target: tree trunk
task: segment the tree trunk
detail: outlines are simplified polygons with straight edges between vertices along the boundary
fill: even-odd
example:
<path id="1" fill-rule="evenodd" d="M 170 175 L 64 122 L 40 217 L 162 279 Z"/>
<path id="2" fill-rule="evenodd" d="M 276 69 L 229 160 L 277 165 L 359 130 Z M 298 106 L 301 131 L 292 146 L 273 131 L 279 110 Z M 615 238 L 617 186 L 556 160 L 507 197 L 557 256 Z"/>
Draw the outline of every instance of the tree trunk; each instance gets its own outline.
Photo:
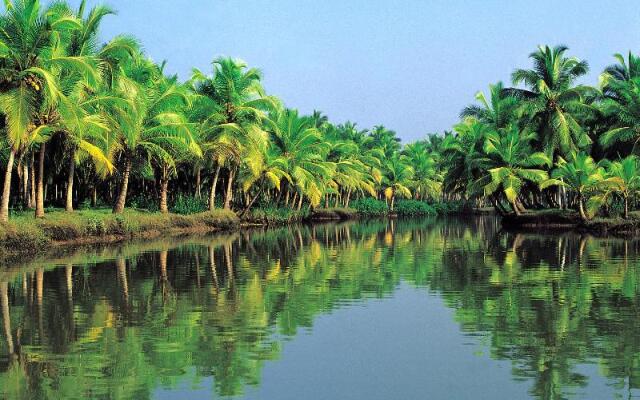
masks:
<path id="1" fill-rule="evenodd" d="M 629 210 L 628 197 L 624 197 L 624 218 L 627 219 L 629 218 Z"/>
<path id="2" fill-rule="evenodd" d="M 215 197 L 217 184 L 221 167 L 218 165 L 215 172 L 213 180 L 209 198 L 209 208 L 212 212 L 215 208 Z"/>
<path id="3" fill-rule="evenodd" d="M 352 191 L 351 187 L 350 189 L 349 187 L 347 194 L 344 205 L 345 208 L 347 208 L 349 207 L 350 199 Z"/>
<path id="4" fill-rule="evenodd" d="M 31 208 L 31 204 L 30 201 L 31 201 L 29 189 L 29 175 L 30 173 L 28 163 L 26 160 L 23 166 L 23 194 L 24 202 L 26 209 Z"/>
<path id="5" fill-rule="evenodd" d="M 516 216 L 522 215 L 521 214 L 520 209 L 518 207 L 516 200 L 515 200 L 511 202 L 511 204 L 512 208 Z"/>
<path id="6" fill-rule="evenodd" d="M 582 194 L 579 194 L 578 197 L 578 204 L 580 216 L 584 222 L 588 220 L 588 218 L 585 212 L 583 204 L 583 198 Z"/>
<path id="7" fill-rule="evenodd" d="M 168 183 L 169 183 L 167 167 L 165 166 L 162 171 L 162 175 L 160 183 L 160 213 L 168 213 L 167 195 L 168 193 Z"/>
<path id="8" fill-rule="evenodd" d="M 240 213 L 239 217 L 242 218 L 250 209 L 258 198 L 262 192 L 262 184 L 264 183 L 261 183 L 261 187 L 255 195 L 250 201 L 247 205 L 245 209 Z"/>
<path id="9" fill-rule="evenodd" d="M 46 143 L 42 143 L 40 149 L 38 165 L 38 172 L 36 194 L 36 202 L 35 217 L 40 218 L 44 217 L 44 163 L 46 148 Z"/>
<path id="10" fill-rule="evenodd" d="M 197 167 L 196 172 L 196 190 L 195 197 L 198 199 L 202 198 L 201 197 L 201 168 L 199 167 Z"/>
<path id="11" fill-rule="evenodd" d="M 304 197 L 301 195 L 300 195 L 298 203 L 297 210 L 300 211 L 301 209 Z"/>
<path id="12" fill-rule="evenodd" d="M 224 205 L 224 209 L 230 210 L 229 209 L 231 208 L 231 204 L 233 197 L 233 182 L 235 174 L 235 169 L 234 167 L 230 167 L 229 171 L 229 175 L 227 183 L 227 187 L 225 197 Z"/>
<path id="13" fill-rule="evenodd" d="M 94 184 L 92 188 L 92 194 L 91 205 L 92 207 L 96 207 L 97 203 L 97 188 L 95 184 Z"/>
<path id="14" fill-rule="evenodd" d="M 394 193 L 391 197 L 390 210 L 390 211 L 394 211 L 395 195 Z"/>
<path id="15" fill-rule="evenodd" d="M 73 189 L 75 170 L 75 150 L 72 150 L 70 163 L 69 168 L 67 181 L 66 196 L 66 201 L 65 210 L 68 212 L 73 212 Z"/>
<path id="16" fill-rule="evenodd" d="M 113 213 L 116 214 L 122 213 L 124 211 L 127 195 L 128 186 L 130 173 L 132 167 L 132 163 L 130 159 L 126 159 L 125 169 L 123 175 L 123 179 L 119 195 L 113 209 Z"/>
<path id="17" fill-rule="evenodd" d="M 36 199 L 36 189 L 35 187 L 36 183 L 35 160 L 35 156 L 33 152 L 31 153 L 30 168 L 30 207 L 28 208 L 33 208 L 35 207 Z"/>
<path id="18" fill-rule="evenodd" d="M 4 182 L 2 196 L 0 203 L 0 222 L 7 222 L 9 217 L 9 203 L 11 184 L 11 180 L 13 165 L 15 157 L 15 150 L 12 148 L 9 154 L 9 157 L 7 163 L 7 169 L 6 167 Z"/>

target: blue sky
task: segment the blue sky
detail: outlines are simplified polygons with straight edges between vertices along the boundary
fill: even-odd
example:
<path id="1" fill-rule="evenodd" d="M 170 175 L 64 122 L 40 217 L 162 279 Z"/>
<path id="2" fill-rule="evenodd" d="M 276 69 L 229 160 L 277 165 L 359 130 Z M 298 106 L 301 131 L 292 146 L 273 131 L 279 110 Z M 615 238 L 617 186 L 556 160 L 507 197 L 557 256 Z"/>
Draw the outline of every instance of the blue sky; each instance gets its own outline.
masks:
<path id="1" fill-rule="evenodd" d="M 262 70 L 267 90 L 283 99 L 287 105 L 308 113 L 315 109 L 323 110 L 335 123 L 351 120 L 364 127 L 382 124 L 396 131 L 406 141 L 419 139 L 429 132 L 440 132 L 454 124 L 462 107 L 472 102 L 476 92 L 499 80 L 508 82 L 513 68 L 530 66 L 527 56 L 539 44 L 567 44 L 571 54 L 589 60 L 591 71 L 584 83 L 595 84 L 602 69 L 613 62 L 612 53 L 640 50 L 640 3 L 632 0 L 602 1 L 496 0 L 270 0 L 110 0 L 105 3 L 117 9 L 120 15 L 105 20 L 103 31 L 104 39 L 123 32 L 131 33 L 141 40 L 148 54 L 157 61 L 168 60 L 167 70 L 185 79 L 193 66 L 209 71 L 211 60 L 220 54 L 240 58 Z M 89 0 L 90 5 L 99 3 Z"/>

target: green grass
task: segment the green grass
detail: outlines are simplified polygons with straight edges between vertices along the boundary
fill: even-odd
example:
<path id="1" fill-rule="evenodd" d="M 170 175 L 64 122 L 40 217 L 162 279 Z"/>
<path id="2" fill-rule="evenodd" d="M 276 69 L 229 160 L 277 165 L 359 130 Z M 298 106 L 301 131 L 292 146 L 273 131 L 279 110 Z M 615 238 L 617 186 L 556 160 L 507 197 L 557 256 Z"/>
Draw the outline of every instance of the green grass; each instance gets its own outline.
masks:
<path id="1" fill-rule="evenodd" d="M 52 242 L 73 241 L 113 236 L 120 237 L 131 237 L 151 232 L 161 232 L 173 230 L 204 230 L 227 229 L 239 223 L 237 216 L 229 210 L 219 210 L 188 215 L 166 214 L 130 209 L 119 215 L 112 214 L 110 209 L 93 209 L 91 210 L 81 210 L 71 213 L 56 210 L 48 212 L 43 219 L 34 219 L 32 212 L 14 213 L 8 223 L 0 224 L 0 245 L 5 251 L 36 252 L 42 249 Z"/>

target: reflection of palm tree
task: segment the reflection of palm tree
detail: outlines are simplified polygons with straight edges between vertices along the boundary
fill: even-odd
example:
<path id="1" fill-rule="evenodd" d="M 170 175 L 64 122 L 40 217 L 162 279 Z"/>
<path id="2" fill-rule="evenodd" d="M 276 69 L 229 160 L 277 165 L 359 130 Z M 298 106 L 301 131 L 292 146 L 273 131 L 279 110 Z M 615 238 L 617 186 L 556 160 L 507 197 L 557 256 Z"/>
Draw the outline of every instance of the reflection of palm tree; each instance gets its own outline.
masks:
<path id="1" fill-rule="evenodd" d="M 5 280 L 4 282 L 0 282 L 0 305 L 2 314 L 3 322 L 3 326 L 4 332 L 7 342 L 8 351 L 11 356 L 14 352 L 14 346 L 11 329 L 11 324 L 9 311 L 8 292 L 8 284 Z"/>
<path id="2" fill-rule="evenodd" d="M 123 256 L 116 258 L 116 264 L 118 281 L 120 286 L 122 290 L 123 297 L 126 304 L 128 304 L 129 296 L 128 284 L 127 275 L 126 264 L 126 260 Z"/>
<path id="3" fill-rule="evenodd" d="M 215 262 L 215 253 L 214 246 L 210 245 L 208 249 L 209 251 L 209 260 L 210 268 L 212 275 L 213 283 L 216 290 L 219 288 L 219 283 Z"/>

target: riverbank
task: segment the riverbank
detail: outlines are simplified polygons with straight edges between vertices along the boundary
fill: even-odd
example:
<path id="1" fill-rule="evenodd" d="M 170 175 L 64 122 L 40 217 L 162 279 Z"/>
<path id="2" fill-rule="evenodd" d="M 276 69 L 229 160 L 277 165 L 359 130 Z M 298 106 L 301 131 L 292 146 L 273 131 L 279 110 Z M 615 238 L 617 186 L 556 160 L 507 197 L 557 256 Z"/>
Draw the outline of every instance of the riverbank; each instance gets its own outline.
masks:
<path id="1" fill-rule="evenodd" d="M 164 214 L 137 209 L 127 209 L 121 214 L 113 214 L 109 208 L 99 209 L 79 210 L 69 214 L 63 210 L 51 210 L 46 213 L 44 218 L 34 219 L 32 212 L 14 213 L 8 223 L 0 223 L 0 265 L 6 264 L 6 260 L 14 260 L 47 252 L 52 248 L 58 248 L 127 241 L 133 239 L 151 239 L 160 237 L 237 230 L 241 228 L 279 226 L 308 222 L 310 223 L 375 218 L 413 217 L 457 214 L 461 211 L 453 207 L 433 206 L 426 203 L 414 201 L 399 202 L 400 207 L 395 211 L 384 210 L 347 208 L 321 208 L 313 211 L 286 209 L 255 209 L 240 219 L 234 212 L 221 209 L 188 215 L 168 213 Z M 477 210 L 472 214 L 486 214 L 488 210 Z"/>
<path id="2" fill-rule="evenodd" d="M 17 214 L 7 223 L 0 224 L 0 250 L 4 258 L 16 254 L 35 254 L 53 246 L 116 242 L 138 237 L 150 238 L 171 234 L 207 232 L 232 229 L 240 224 L 240 220 L 233 212 L 226 210 L 218 210 L 190 215 L 165 214 L 129 209 L 118 215 L 114 214 L 108 209 L 99 209 L 95 210 L 82 210 L 71 213 L 60 211 L 52 211 L 47 213 L 44 218 L 34 219 L 31 213 Z"/>
<path id="3" fill-rule="evenodd" d="M 609 218 L 597 217 L 591 220 L 583 221 L 578 213 L 572 210 L 554 210 L 529 211 L 520 215 L 508 215 L 502 217 L 502 226 L 507 229 L 516 230 L 569 231 L 576 231 L 601 236 L 611 235 L 620 236 L 628 236 L 640 233 L 640 212 L 631 212 L 628 219 L 618 218 Z"/>

